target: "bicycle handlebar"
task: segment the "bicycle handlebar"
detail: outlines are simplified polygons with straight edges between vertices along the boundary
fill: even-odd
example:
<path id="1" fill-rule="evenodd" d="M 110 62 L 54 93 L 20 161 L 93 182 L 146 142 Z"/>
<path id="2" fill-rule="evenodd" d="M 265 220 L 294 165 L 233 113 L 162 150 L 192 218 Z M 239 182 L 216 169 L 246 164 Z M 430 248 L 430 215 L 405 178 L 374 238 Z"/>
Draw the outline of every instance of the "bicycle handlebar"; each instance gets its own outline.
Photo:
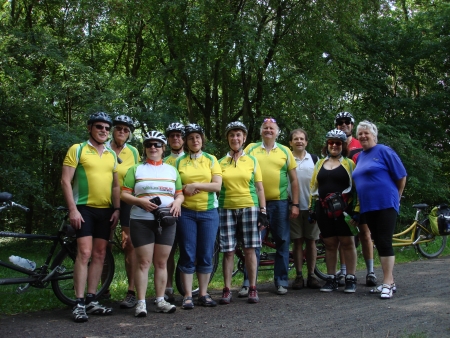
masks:
<path id="1" fill-rule="evenodd" d="M 0 202 L 3 202 L 3 205 L 0 206 L 0 212 L 4 210 L 9 208 L 16 207 L 21 209 L 25 211 L 25 212 L 29 212 L 30 210 L 28 207 L 24 206 L 13 201 L 11 201 L 13 195 L 7 192 L 3 192 L 1 193 L 0 194 Z"/>

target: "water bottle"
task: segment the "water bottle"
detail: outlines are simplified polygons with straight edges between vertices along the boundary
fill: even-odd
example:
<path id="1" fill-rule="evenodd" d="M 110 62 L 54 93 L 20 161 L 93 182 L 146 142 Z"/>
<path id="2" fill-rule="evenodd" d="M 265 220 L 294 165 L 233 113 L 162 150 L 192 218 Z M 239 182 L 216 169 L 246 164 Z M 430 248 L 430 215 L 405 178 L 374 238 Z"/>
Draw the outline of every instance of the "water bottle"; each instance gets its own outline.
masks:
<path id="1" fill-rule="evenodd" d="M 345 212 L 343 212 L 345 220 L 348 225 L 350 230 L 354 236 L 358 235 L 359 231 L 359 229 L 358 227 L 351 224 L 350 222 L 352 219 L 352 217 L 348 214 Z"/>
<path id="2" fill-rule="evenodd" d="M 16 265 L 29 270 L 34 271 L 36 267 L 36 263 L 27 259 L 17 256 L 11 255 L 9 258 L 10 262 L 11 262 Z"/>

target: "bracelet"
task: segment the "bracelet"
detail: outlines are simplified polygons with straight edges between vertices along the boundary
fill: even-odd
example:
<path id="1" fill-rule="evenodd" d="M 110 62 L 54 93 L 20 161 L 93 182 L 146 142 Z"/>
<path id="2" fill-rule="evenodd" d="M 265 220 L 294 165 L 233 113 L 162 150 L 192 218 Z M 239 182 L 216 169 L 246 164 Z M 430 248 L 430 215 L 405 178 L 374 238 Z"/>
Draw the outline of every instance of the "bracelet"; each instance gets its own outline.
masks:
<path id="1" fill-rule="evenodd" d="M 298 208 L 299 208 L 299 204 L 292 204 L 292 206 L 294 206 Z"/>

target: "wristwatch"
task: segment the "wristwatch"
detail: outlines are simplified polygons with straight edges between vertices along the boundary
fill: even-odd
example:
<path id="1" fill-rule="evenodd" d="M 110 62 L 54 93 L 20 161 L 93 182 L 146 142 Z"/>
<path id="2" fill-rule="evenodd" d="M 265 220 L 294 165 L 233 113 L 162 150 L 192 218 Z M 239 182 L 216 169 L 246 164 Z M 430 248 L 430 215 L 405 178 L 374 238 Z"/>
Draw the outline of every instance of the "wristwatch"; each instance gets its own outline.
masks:
<path id="1" fill-rule="evenodd" d="M 298 208 L 299 208 L 299 204 L 292 204 L 292 206 L 294 206 Z"/>

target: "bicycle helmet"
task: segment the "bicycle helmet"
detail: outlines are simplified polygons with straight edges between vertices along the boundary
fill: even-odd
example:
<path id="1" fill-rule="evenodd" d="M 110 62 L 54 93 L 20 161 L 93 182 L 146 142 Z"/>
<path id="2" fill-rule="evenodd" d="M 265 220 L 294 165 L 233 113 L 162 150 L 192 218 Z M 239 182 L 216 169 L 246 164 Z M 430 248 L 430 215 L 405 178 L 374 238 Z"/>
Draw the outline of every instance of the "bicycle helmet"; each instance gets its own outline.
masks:
<path id="1" fill-rule="evenodd" d="M 165 136 L 161 132 L 157 131 L 150 131 L 146 133 L 145 133 L 143 137 L 143 143 L 144 143 L 148 140 L 157 140 L 163 142 L 166 146 L 167 144 L 167 140 Z"/>
<path id="2" fill-rule="evenodd" d="M 184 129 L 184 137 L 186 137 L 192 133 L 198 133 L 202 135 L 204 135 L 204 133 L 203 129 L 200 125 L 193 123 L 189 123 L 191 124 L 186 125 Z"/>
<path id="3" fill-rule="evenodd" d="M 115 126 L 119 124 L 122 124 L 127 126 L 130 128 L 131 132 L 134 132 L 135 129 L 133 121 L 131 118 L 125 115 L 118 115 L 120 116 L 116 116 L 113 121 L 113 126 Z"/>
<path id="4" fill-rule="evenodd" d="M 101 122 L 108 123 L 110 127 L 112 126 L 112 122 L 111 117 L 107 114 L 103 112 L 96 112 L 89 117 L 87 124 L 90 125 L 91 125 L 96 122 Z"/>
<path id="5" fill-rule="evenodd" d="M 338 119 L 342 119 L 346 118 L 350 119 L 352 124 L 354 124 L 355 121 L 353 115 L 351 113 L 347 112 L 339 112 L 336 116 L 334 121 L 335 125 L 337 125 L 337 121 Z"/>
<path id="6" fill-rule="evenodd" d="M 337 139 L 343 141 L 341 142 L 345 142 L 347 141 L 347 137 L 345 133 L 342 131 L 338 129 L 334 129 L 328 132 L 327 131 L 326 137 L 327 141 L 329 139 Z"/>
<path id="7" fill-rule="evenodd" d="M 171 123 L 167 128 L 165 134 L 167 138 L 171 132 L 176 131 L 180 132 L 183 138 L 184 134 L 185 126 L 180 123 L 176 122 L 175 123 Z"/>
<path id="8" fill-rule="evenodd" d="M 242 122 L 238 121 L 233 121 L 235 122 L 231 122 L 226 126 L 225 131 L 225 136 L 227 136 L 230 130 L 234 130 L 235 129 L 242 130 L 246 135 L 248 132 L 248 131 L 246 127 Z"/>

